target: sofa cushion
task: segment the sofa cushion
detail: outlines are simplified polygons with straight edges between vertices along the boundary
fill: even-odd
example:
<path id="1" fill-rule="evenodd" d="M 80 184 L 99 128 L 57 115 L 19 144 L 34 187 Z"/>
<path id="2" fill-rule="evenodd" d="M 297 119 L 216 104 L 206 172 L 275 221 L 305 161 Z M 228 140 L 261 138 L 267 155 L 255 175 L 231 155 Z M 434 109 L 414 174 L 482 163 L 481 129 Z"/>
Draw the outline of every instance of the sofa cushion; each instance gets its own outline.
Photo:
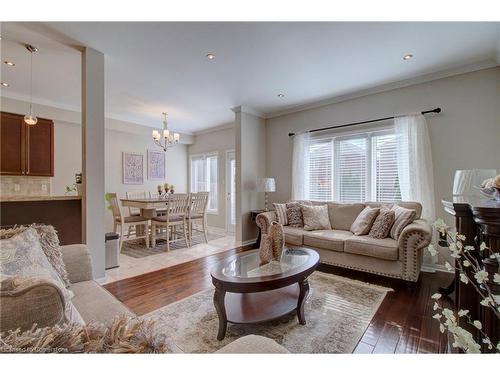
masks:
<path id="1" fill-rule="evenodd" d="M 381 208 L 378 215 L 375 220 L 368 234 L 371 237 L 380 239 L 388 237 L 392 226 L 394 222 L 395 218 L 395 213 L 391 209 Z"/>
<path id="2" fill-rule="evenodd" d="M 397 241 L 391 238 L 376 239 L 369 236 L 353 236 L 346 239 L 344 246 L 344 252 L 372 257 L 389 260 L 398 260 L 398 246 Z"/>
<path id="3" fill-rule="evenodd" d="M 395 204 L 392 208 L 395 214 L 395 220 L 390 232 L 390 236 L 396 240 L 400 237 L 399 236 L 404 228 L 415 220 L 416 216 L 416 211 L 412 209 L 408 209 L 401 206 Z"/>
<path id="4" fill-rule="evenodd" d="M 421 204 L 417 202 L 403 201 L 398 201 L 397 204 L 398 205 L 405 208 L 415 210 L 416 214 L 416 219 L 420 219 L 421 216 L 422 206 Z M 394 205 L 394 203 L 386 202 L 373 202 L 369 201 L 371 202 L 365 202 L 366 205 L 372 207 L 376 207 L 380 208 L 385 207 L 391 209 Z"/>
<path id="5" fill-rule="evenodd" d="M 368 234 L 379 212 L 379 208 L 365 207 L 355 220 L 351 226 L 350 231 L 352 231 L 355 235 L 359 236 L 360 235 L 364 235 Z"/>
<path id="6" fill-rule="evenodd" d="M 328 206 L 326 205 L 316 206 L 301 205 L 304 223 L 304 229 L 309 231 L 314 230 L 331 229 L 331 225 L 329 219 L 328 210 Z"/>
<path id="7" fill-rule="evenodd" d="M 74 284 L 72 284 L 70 288 L 74 295 L 72 302 L 80 314 L 83 319 L 87 324 L 91 322 L 99 322 L 106 323 L 112 321 L 114 317 L 118 315 L 135 316 L 130 310 L 106 290 L 94 281 L 85 281 Z"/>
<path id="8" fill-rule="evenodd" d="M 353 233 L 349 231 L 337 230 L 318 230 L 320 231 L 307 232 L 304 236 L 304 245 L 309 246 L 340 252 L 344 251 L 344 241 L 348 238 L 353 236 Z"/>
<path id="9" fill-rule="evenodd" d="M 286 244 L 294 245 L 299 246 L 303 245 L 303 238 L 304 234 L 309 233 L 302 228 L 290 227 L 291 226 L 287 226 L 283 227 L 284 236 L 284 240 Z"/>
<path id="10" fill-rule="evenodd" d="M 286 204 L 284 203 L 273 203 L 273 205 L 275 209 L 278 222 L 279 223 L 285 226 L 288 225 Z"/>
<path id="11" fill-rule="evenodd" d="M 332 229 L 337 229 L 349 231 L 351 226 L 355 220 L 361 212 L 365 207 L 365 205 L 361 203 L 347 204 L 332 202 L 327 202 L 330 222 Z"/>
<path id="12" fill-rule="evenodd" d="M 288 202 L 290 203 L 286 203 L 286 210 L 287 222 L 289 226 L 294 227 L 303 227 L 304 225 L 303 216 L 302 214 L 301 203 L 297 202 Z"/>

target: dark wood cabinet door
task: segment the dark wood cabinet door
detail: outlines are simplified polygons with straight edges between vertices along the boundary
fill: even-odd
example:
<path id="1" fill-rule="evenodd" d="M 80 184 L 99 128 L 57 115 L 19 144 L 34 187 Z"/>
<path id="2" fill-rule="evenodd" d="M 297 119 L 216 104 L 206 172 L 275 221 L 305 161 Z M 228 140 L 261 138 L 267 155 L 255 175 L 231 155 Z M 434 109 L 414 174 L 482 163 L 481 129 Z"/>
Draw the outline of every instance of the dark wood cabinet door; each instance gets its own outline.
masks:
<path id="1" fill-rule="evenodd" d="M 26 125 L 26 131 L 27 135 L 26 140 L 26 174 L 32 176 L 54 176 L 54 126 L 52 120 L 39 119 L 37 124 L 32 126 Z"/>
<path id="2" fill-rule="evenodd" d="M 22 118 L 16 115 L 5 113 L 1 113 L 0 122 L 0 175 L 23 175 L 25 172 L 25 130 Z"/>

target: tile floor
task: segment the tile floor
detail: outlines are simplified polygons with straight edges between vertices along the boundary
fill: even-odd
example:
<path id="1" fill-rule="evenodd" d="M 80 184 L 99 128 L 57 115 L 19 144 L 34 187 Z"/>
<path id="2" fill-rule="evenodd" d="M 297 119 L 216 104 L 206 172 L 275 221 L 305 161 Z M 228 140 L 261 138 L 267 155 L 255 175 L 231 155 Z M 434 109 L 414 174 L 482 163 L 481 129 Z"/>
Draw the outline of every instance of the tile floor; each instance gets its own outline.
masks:
<path id="1" fill-rule="evenodd" d="M 113 269 L 107 270 L 105 278 L 99 282 L 105 284 L 115 281 L 143 274 L 149 272 L 186 262 L 228 250 L 242 245 L 233 236 L 224 236 L 224 237 L 209 241 L 209 243 L 202 243 L 189 248 L 185 248 L 138 259 L 127 256 L 120 253 L 120 267 Z"/>

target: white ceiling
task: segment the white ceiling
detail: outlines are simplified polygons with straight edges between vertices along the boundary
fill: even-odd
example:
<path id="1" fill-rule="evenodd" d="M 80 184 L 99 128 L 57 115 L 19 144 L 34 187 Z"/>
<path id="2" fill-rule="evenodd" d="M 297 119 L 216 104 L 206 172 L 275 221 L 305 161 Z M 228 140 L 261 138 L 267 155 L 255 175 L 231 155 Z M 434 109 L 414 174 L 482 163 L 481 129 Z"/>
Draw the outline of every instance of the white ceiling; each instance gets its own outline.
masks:
<path id="1" fill-rule="evenodd" d="M 387 84 L 477 63 L 498 63 L 500 54 L 499 48 L 500 23 L 238 23 L 121 23 L 103 22 L 81 23 L 45 23 L 44 28 L 68 37 L 80 44 L 94 48 L 105 54 L 106 74 L 106 115 L 110 117 L 154 127 L 161 127 L 161 112 L 166 110 L 170 116 L 170 127 L 178 131 L 193 132 L 233 121 L 232 107 L 243 105 L 268 115 L 311 103 Z M 41 48 L 34 63 L 36 101 L 68 108 L 80 108 L 80 59 L 77 51 L 53 41 L 31 24 L 2 23 L 2 60 L 14 60 L 17 65 L 13 69 L 2 63 L 2 79 L 12 85 L 1 94 L 12 97 L 25 97 L 29 92 L 28 68 L 29 56 L 20 43 L 29 42 Z M 415 57 L 407 62 L 401 59 L 408 52 Z M 204 56 L 212 51 L 217 57 L 211 61 Z M 285 93 L 285 99 L 278 98 L 277 93 Z"/>

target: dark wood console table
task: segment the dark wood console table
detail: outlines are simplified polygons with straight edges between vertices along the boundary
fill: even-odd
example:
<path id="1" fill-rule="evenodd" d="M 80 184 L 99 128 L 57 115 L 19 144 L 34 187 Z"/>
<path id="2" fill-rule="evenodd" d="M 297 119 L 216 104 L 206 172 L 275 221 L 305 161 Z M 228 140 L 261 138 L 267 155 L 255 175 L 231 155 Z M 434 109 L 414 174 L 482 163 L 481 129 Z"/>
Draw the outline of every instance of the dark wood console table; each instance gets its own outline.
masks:
<path id="1" fill-rule="evenodd" d="M 456 229 L 457 233 L 465 235 L 466 239 L 464 244 L 476 247 L 475 255 L 478 260 L 486 266 L 498 267 L 494 261 L 487 258 L 487 255 L 482 257 L 479 251 L 479 246 L 483 241 L 494 252 L 500 251 L 500 202 L 485 198 L 472 196 L 455 196 L 451 199 L 441 201 L 445 211 L 455 217 Z M 479 304 L 479 297 L 473 285 L 460 282 L 459 277 L 456 273 L 454 282 L 447 288 L 443 288 L 439 291 L 445 294 L 449 294 L 455 290 L 455 305 L 456 309 L 466 309 L 470 311 L 471 318 L 481 320 L 485 326 L 484 330 L 495 343 L 500 340 L 500 323 L 496 317 L 486 309 Z"/>

